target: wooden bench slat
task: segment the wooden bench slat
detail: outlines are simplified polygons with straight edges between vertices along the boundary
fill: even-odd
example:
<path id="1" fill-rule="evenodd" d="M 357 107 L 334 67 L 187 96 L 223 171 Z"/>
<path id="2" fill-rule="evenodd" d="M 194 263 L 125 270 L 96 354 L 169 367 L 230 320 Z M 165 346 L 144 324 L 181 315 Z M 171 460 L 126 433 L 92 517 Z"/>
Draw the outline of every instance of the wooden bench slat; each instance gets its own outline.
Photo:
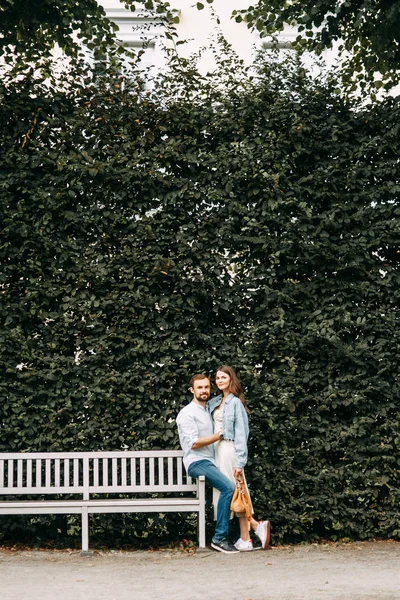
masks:
<path id="1" fill-rule="evenodd" d="M 136 459 L 134 458 L 130 458 L 131 479 L 131 483 L 132 485 L 136 485 L 137 484 L 136 471 Z"/>
<path id="2" fill-rule="evenodd" d="M 22 487 L 23 477 L 23 463 L 20 459 L 16 461 L 17 467 L 17 485 L 18 487 Z"/>
<path id="3" fill-rule="evenodd" d="M 36 467 L 36 487 L 40 488 L 41 486 L 41 461 L 42 460 L 38 459 L 35 461 Z"/>
<path id="4" fill-rule="evenodd" d="M 78 487 L 79 485 L 79 459 L 75 458 L 74 457 L 72 465 L 73 473 L 73 485 L 74 487 Z"/>
<path id="5" fill-rule="evenodd" d="M 29 501 L 29 508 L 43 508 L 52 509 L 58 507 L 66 508 L 77 507 L 85 507 L 85 506 L 101 508 L 101 507 L 114 506 L 135 507 L 149 503 L 155 506 L 161 507 L 166 506 L 179 506 L 185 504 L 196 507 L 198 503 L 196 498 L 154 498 L 124 499 L 116 498 L 118 499 L 96 500 L 87 501 L 83 500 L 67 500 L 63 501 L 59 500 L 54 501 Z M 14 501 L 10 501 L 5 503 L 0 503 L 0 511 L 19 508 L 24 509 L 27 507 L 27 503 L 22 501 L 18 502 Z"/>
<path id="6" fill-rule="evenodd" d="M 146 458 L 142 457 L 139 459 L 140 463 L 140 485 L 145 485 L 146 480 L 145 463 L 145 459 Z"/>
<path id="7" fill-rule="evenodd" d="M 33 462 L 32 460 L 28 460 L 26 461 L 27 467 L 27 477 L 26 482 L 27 488 L 31 488 L 32 486 L 32 466 Z"/>
<path id="8" fill-rule="evenodd" d="M 51 487 L 51 463 L 50 459 L 44 461 L 45 467 L 45 486 L 47 487 Z"/>
<path id="9" fill-rule="evenodd" d="M 12 460 L 11 459 L 8 463 L 8 484 L 11 488 L 13 486 L 14 478 L 14 474 L 13 470 L 14 466 L 14 461 Z"/>
<path id="10" fill-rule="evenodd" d="M 99 484 L 99 459 L 95 458 L 93 460 L 93 486 L 98 486 Z"/>
<path id="11" fill-rule="evenodd" d="M 61 459 L 55 459 L 54 464 L 54 485 L 60 487 L 60 465 Z"/>
<path id="12" fill-rule="evenodd" d="M 169 457 L 168 460 L 168 477 L 167 481 L 168 485 L 172 485 L 173 481 L 173 461 L 172 457 Z"/>
<path id="13" fill-rule="evenodd" d="M 108 486 L 108 460 L 106 457 L 105 459 L 103 458 L 102 462 L 103 472 L 102 485 L 104 486 Z"/>
<path id="14" fill-rule="evenodd" d="M 127 485 L 127 460 L 126 458 L 122 458 L 121 461 L 121 485 L 122 487 Z"/>
<path id="15" fill-rule="evenodd" d="M 117 458 L 113 458 L 111 459 L 112 467 L 112 486 L 118 487 L 118 460 Z"/>
<path id="16" fill-rule="evenodd" d="M 142 457 L 146 458 L 153 457 L 158 457 L 161 455 L 165 457 L 176 457 L 184 455 L 181 450 L 170 450 L 138 451 L 120 450 L 118 451 L 106 451 L 70 452 L 16 452 L 0 452 L 0 457 L 7 460 L 15 460 L 23 458 L 40 459 L 45 459 L 64 458 L 67 456 L 71 459 L 83 459 L 84 457 L 93 458 L 94 456 L 98 458 L 120 458 L 122 455 L 128 458 L 138 458 Z"/>
<path id="17" fill-rule="evenodd" d="M 158 460 L 158 467 L 159 481 L 159 485 L 162 486 L 164 485 L 164 459 L 161 457 L 159 457 Z"/>
<path id="18" fill-rule="evenodd" d="M 182 479 L 183 469 L 182 460 L 181 458 L 177 458 L 177 481 L 178 485 L 182 485 L 183 483 Z"/>

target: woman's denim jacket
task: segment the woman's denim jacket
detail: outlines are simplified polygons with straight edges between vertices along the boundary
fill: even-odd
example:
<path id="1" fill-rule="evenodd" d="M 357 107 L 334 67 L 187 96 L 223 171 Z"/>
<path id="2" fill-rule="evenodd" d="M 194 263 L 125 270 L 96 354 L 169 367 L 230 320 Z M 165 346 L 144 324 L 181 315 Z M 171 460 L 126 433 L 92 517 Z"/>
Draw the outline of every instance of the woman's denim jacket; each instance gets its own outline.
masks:
<path id="1" fill-rule="evenodd" d="M 243 468 L 246 465 L 248 456 L 247 441 L 249 433 L 248 419 L 246 411 L 240 399 L 231 393 L 226 398 L 223 409 L 223 433 L 225 439 L 234 441 L 235 455 L 235 467 Z M 222 394 L 209 400 L 207 404 L 207 409 L 210 414 L 221 404 L 222 398 Z"/>

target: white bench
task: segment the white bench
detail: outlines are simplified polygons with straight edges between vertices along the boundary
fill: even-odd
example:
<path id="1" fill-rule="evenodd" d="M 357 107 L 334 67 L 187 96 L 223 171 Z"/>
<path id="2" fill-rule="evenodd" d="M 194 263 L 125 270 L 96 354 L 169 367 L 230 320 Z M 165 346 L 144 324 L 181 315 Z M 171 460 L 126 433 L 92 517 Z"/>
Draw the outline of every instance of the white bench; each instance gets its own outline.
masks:
<path id="1" fill-rule="evenodd" d="M 198 538 L 199 548 L 205 548 L 205 477 L 193 480 L 186 475 L 182 461 L 183 451 L 102 451 L 98 452 L 0 453 L 0 515 L 27 514 L 82 514 L 82 552 L 89 552 L 89 513 L 154 513 L 181 512 L 198 513 Z M 103 497 L 114 494 L 123 495 L 118 497 Z M 10 499 L 10 495 L 17 497 Z M 55 497 L 46 499 L 50 495 Z"/>

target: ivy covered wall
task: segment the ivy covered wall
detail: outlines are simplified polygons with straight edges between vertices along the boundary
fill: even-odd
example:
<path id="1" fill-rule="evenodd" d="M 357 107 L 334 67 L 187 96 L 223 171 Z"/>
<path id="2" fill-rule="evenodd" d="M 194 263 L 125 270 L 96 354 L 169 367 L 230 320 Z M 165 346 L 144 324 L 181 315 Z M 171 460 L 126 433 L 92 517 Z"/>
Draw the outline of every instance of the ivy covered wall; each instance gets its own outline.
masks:
<path id="1" fill-rule="evenodd" d="M 340 94 L 333 76 L 313 79 L 296 60 L 279 64 L 260 58 L 257 73 L 248 71 L 223 53 L 218 73 L 202 78 L 190 61 L 177 61 L 172 71 L 149 83 L 149 73 L 133 69 L 127 76 L 101 63 L 93 70 L 81 65 L 65 70 L 60 79 L 26 69 L 2 74 L 0 114 L 0 451 L 177 448 L 178 442 L 174 417 L 189 399 L 188 380 L 195 371 L 213 373 L 221 362 L 235 366 L 242 380 L 251 411 L 250 459 L 247 474 L 257 515 L 272 519 L 274 542 L 346 538 L 399 537 L 399 305 L 400 217 L 399 104 L 395 98 L 364 107 Z M 144 517 L 119 515 L 95 522 L 96 533 L 114 542 L 138 536 L 195 536 L 193 523 L 172 515 L 143 524 Z M 2 520 L 2 539 L 23 536 L 15 520 Z M 70 531 L 61 517 L 55 518 L 55 530 Z"/>

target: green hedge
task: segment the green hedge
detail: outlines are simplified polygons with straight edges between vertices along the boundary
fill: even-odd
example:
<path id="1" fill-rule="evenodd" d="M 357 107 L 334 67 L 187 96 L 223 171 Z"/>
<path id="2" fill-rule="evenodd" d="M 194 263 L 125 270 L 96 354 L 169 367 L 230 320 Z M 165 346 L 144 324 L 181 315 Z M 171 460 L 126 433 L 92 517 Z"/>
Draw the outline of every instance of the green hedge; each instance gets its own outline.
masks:
<path id="1" fill-rule="evenodd" d="M 3 73 L 1 84 L 0 329 L 0 451 L 177 448 L 178 442 L 174 417 L 189 399 L 188 380 L 195 371 L 213 372 L 220 363 L 231 363 L 241 375 L 251 411 L 249 479 L 257 516 L 271 518 L 275 542 L 343 538 L 359 539 L 399 537 L 399 251 L 399 104 L 394 98 L 365 107 L 339 93 L 333 76 L 312 78 L 296 60 L 280 64 L 260 57 L 256 74 L 224 54 L 216 74 L 201 78 L 190 61 L 177 61 L 170 71 L 149 84 L 150 74 L 133 67 L 129 75 L 100 63 L 92 70 L 82 65 L 66 69 L 60 79 L 35 71 Z M 117 515 L 114 528 L 98 522 L 94 536 L 122 542 L 122 528 L 148 540 L 162 530 L 165 540 L 194 535 L 194 526 L 177 516 L 146 523 Z M 20 536 L 6 519 L 2 540 Z M 57 516 L 56 527 L 66 533 L 74 525 Z"/>

